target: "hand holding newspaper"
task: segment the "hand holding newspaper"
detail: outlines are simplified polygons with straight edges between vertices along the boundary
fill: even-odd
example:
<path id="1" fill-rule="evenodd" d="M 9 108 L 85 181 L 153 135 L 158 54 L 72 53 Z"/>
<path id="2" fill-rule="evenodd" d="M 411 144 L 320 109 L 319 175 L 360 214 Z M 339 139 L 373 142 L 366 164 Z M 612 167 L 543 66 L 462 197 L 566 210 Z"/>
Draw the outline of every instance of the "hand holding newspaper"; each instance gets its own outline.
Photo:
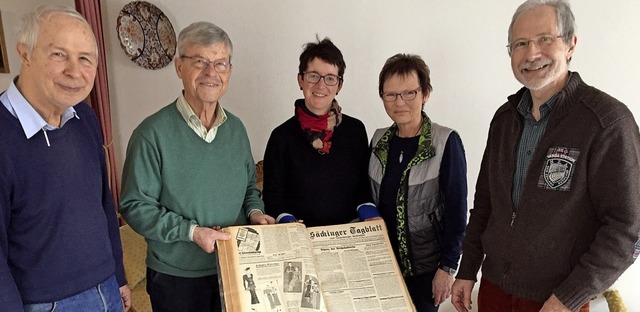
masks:
<path id="1" fill-rule="evenodd" d="M 241 311 L 287 312 L 308 311 L 415 311 L 389 242 L 385 225 L 382 220 L 307 228 L 302 223 L 290 223 L 271 225 L 252 225 L 228 227 L 221 230 L 231 234 L 231 240 L 218 242 L 218 254 L 219 274 L 225 310 L 230 312 Z"/>

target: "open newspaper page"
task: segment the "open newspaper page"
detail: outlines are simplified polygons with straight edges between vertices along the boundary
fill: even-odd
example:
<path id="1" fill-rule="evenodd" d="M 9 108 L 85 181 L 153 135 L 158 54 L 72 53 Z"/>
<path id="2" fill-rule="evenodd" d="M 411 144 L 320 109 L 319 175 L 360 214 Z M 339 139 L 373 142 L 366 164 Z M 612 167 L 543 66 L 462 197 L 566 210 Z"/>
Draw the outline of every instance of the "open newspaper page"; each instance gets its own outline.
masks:
<path id="1" fill-rule="evenodd" d="M 385 224 L 382 220 L 371 221 L 331 226 L 307 228 L 308 234 L 313 246 L 320 285 L 328 311 L 348 312 L 353 311 L 415 311 L 407 289 L 389 241 Z M 308 293 L 306 287 L 303 291 L 303 297 Z"/>
<path id="2" fill-rule="evenodd" d="M 227 241 L 218 241 L 218 257 L 224 304 L 228 312 L 244 311 L 271 312 L 326 311 L 320 290 L 308 232 L 304 225 L 299 223 L 287 223 L 289 224 L 235 226 L 222 229 L 233 237 Z"/>

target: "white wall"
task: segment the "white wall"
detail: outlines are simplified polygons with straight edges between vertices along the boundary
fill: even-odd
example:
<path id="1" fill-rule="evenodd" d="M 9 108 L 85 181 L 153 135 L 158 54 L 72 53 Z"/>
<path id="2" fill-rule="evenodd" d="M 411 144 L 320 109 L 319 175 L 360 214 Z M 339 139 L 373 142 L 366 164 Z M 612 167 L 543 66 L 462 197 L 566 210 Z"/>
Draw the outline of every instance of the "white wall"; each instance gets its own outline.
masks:
<path id="1" fill-rule="evenodd" d="M 375 0 L 313 1 L 285 0 L 273 1 L 147 0 L 160 8 L 172 22 L 176 33 L 192 22 L 202 20 L 214 22 L 226 30 L 234 43 L 233 72 L 229 91 L 222 101 L 223 105 L 242 119 L 249 133 L 255 160 L 261 159 L 271 130 L 293 114 L 293 101 L 302 95 L 296 84 L 298 58 L 303 44 L 315 39 L 316 34 L 330 37 L 343 52 L 347 65 L 344 88 L 337 98 L 346 113 L 363 120 L 370 135 L 376 129 L 390 124 L 377 93 L 377 76 L 385 60 L 397 52 L 420 54 L 431 68 L 434 91 L 425 109 L 433 121 L 458 129 L 466 149 L 469 168 L 469 189 L 472 196 L 490 119 L 496 108 L 520 86 L 512 75 L 505 46 L 507 29 L 512 14 L 520 1 L 504 0 L 465 0 L 451 1 L 417 0 L 381 1 Z M 639 20 L 640 0 L 619 0 L 614 2 L 576 0 L 572 3 L 578 26 L 578 46 L 570 68 L 579 72 L 585 81 L 611 94 L 628 105 L 635 115 L 640 119 L 640 95 L 635 88 L 640 84 L 640 60 Z M 121 168 L 128 139 L 132 131 L 143 119 L 176 98 L 181 87 L 172 64 L 162 69 L 153 71 L 139 67 L 129 60 L 120 47 L 116 32 L 116 19 L 120 10 L 129 0 L 102 1 L 117 165 Z M 0 8 L 6 32 L 10 30 L 21 14 L 46 0 L 0 0 Z M 640 265 L 634 265 L 617 283 L 631 311 L 640 311 L 640 298 L 632 296 L 632 290 L 639 285 Z M 6 34 L 12 74 L 0 74 L 0 86 L 3 90 L 19 69 L 16 61 L 15 38 Z M 601 303 L 591 311 L 607 311 Z M 59 3 L 73 4 L 72 0 L 58 0 Z"/>

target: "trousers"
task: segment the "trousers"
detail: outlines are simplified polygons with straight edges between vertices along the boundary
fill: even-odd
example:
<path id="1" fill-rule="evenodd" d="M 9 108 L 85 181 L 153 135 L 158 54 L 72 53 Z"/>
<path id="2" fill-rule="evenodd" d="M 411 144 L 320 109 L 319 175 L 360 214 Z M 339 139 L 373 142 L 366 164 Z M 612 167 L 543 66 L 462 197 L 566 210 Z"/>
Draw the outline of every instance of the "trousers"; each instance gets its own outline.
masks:
<path id="1" fill-rule="evenodd" d="M 147 291 L 150 297 L 153 312 L 217 312 L 222 310 L 221 305 L 221 300 L 218 282 L 217 275 L 213 275 L 194 278 L 181 277 L 166 274 L 147 268 Z"/>
<path id="2" fill-rule="evenodd" d="M 26 304 L 22 306 L 26 312 L 51 312 L 55 311 L 64 312 L 123 312 L 124 308 L 120 293 L 118 284 L 115 275 L 114 275 L 98 285 L 80 293 L 58 301 L 45 303 Z"/>
<path id="3" fill-rule="evenodd" d="M 508 312 L 538 312 L 544 304 L 544 302 L 540 302 L 522 299 L 506 293 L 499 287 L 493 284 L 482 277 L 478 295 L 478 312 L 493 312 L 497 311 Z M 583 312 L 589 312 L 589 304 L 588 302 L 578 311 Z"/>

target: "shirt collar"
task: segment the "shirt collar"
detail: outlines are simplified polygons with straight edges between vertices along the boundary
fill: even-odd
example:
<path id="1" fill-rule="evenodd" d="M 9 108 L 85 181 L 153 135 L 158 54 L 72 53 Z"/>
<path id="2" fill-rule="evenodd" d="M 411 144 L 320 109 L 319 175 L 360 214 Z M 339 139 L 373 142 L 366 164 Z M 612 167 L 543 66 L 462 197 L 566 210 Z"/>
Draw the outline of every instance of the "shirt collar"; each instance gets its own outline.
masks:
<path id="1" fill-rule="evenodd" d="M 182 92 L 176 101 L 177 108 L 184 120 L 188 123 L 193 122 L 197 124 L 202 127 L 204 127 L 201 122 L 199 118 L 188 103 Z M 216 116 L 216 119 L 213 124 L 212 128 L 215 128 L 219 126 L 227 120 L 227 116 L 224 110 L 218 101 Z"/>
<path id="2" fill-rule="evenodd" d="M 27 139 L 29 139 L 42 129 L 53 130 L 60 128 L 48 124 L 24 97 L 15 84 L 18 78 L 17 76 L 10 84 L 9 87 L 2 96 L 1 100 L 10 113 L 19 120 Z M 72 118 L 80 119 L 73 107 L 69 107 L 62 113 L 60 129 L 68 121 Z"/>
<path id="3" fill-rule="evenodd" d="M 532 116 L 531 112 L 531 108 L 533 104 L 533 100 L 532 100 L 530 90 L 525 90 L 517 106 L 517 110 L 523 117 Z M 546 118 L 550 113 L 552 109 L 558 98 L 558 93 L 557 93 L 544 103 L 540 108 L 541 119 Z"/>

